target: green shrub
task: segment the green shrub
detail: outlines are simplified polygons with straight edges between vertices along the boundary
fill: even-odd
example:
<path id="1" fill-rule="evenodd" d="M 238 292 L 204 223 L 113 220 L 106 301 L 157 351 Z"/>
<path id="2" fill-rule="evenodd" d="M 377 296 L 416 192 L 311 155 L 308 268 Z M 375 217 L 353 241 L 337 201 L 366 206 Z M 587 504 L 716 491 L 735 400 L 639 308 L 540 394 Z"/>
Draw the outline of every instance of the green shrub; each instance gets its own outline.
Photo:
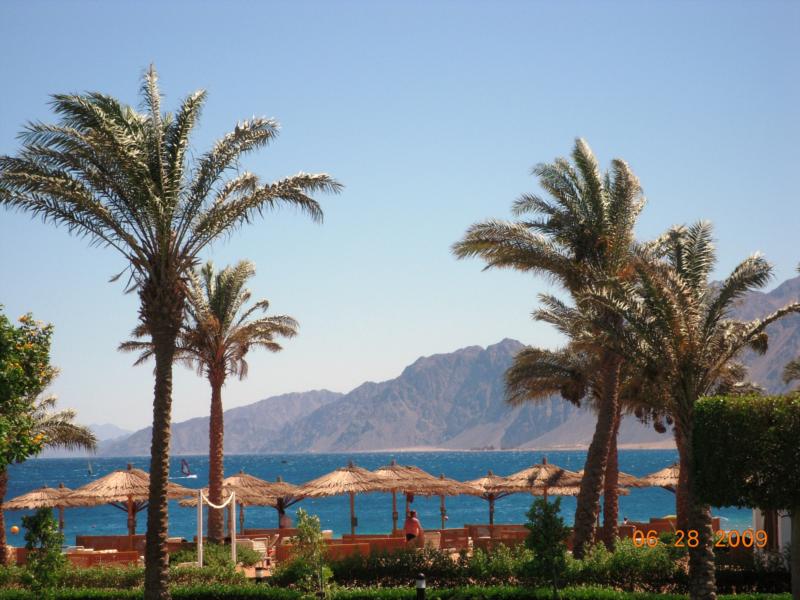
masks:
<path id="1" fill-rule="evenodd" d="M 214 568 L 224 567 L 233 568 L 233 564 L 231 558 L 231 549 L 230 545 L 226 545 L 213 543 L 204 544 L 203 551 L 203 559 L 204 567 L 207 566 Z M 254 565 L 262 559 L 260 552 L 248 548 L 240 547 L 237 550 L 237 562 L 248 567 Z M 175 552 L 170 555 L 170 563 L 175 564 L 191 562 L 197 563 L 197 553 L 196 549 L 183 549 Z"/>
<path id="2" fill-rule="evenodd" d="M 18 587 L 22 583 L 24 576 L 24 568 L 13 565 L 11 566 L 0 566 L 0 589 L 7 588 Z"/>
<path id="3" fill-rule="evenodd" d="M 566 566 L 567 547 L 566 542 L 570 532 L 560 514 L 560 506 L 561 498 L 556 498 L 554 502 L 550 504 L 544 497 L 535 500 L 527 514 L 528 521 L 524 526 L 530 531 L 525 543 L 528 548 L 533 551 L 533 557 L 530 564 L 530 572 L 533 577 L 549 580 L 552 586 L 553 592 L 556 597 Z"/>
<path id="4" fill-rule="evenodd" d="M 215 585 L 176 588 L 171 592 L 174 600 L 303 600 L 300 592 L 260 585 L 246 585 L 232 586 Z M 553 592 L 547 588 L 497 587 L 462 587 L 450 589 L 428 589 L 428 600 L 550 600 Z M 568 587 L 560 591 L 563 600 L 687 600 L 686 596 L 663 594 L 630 593 L 595 587 Z M 405 588 L 336 590 L 331 594 L 332 600 L 414 600 L 416 591 L 410 587 Z M 140 600 L 143 592 L 136 590 L 55 590 L 54 600 Z M 790 594 L 740 594 L 733 596 L 718 596 L 719 600 L 791 600 Z M 0 600 L 39 600 L 35 592 L 22 590 L 0 590 Z"/>
<path id="5" fill-rule="evenodd" d="M 676 546 L 677 536 L 676 532 L 661 532 L 658 537 L 659 541 L 659 545 L 664 546 L 672 560 L 679 560 L 688 556 L 688 548 L 685 544 L 681 546 Z"/>
<path id="6" fill-rule="evenodd" d="M 322 533 L 320 520 L 318 516 L 310 515 L 303 509 L 298 509 L 297 517 L 296 555 L 291 562 L 297 578 L 297 582 L 304 591 L 326 596 L 329 588 L 329 582 L 333 574 L 326 562 L 326 544 Z"/>
<path id="7" fill-rule="evenodd" d="M 57 585 L 58 578 L 66 565 L 66 558 L 61 551 L 64 539 L 50 508 L 40 508 L 33 515 L 21 517 L 22 524 L 26 531 L 24 537 L 28 554 L 24 579 L 26 584 L 32 589 L 39 592 L 42 598 L 49 596 L 49 590 Z"/>
<path id="8" fill-rule="evenodd" d="M 228 566 L 221 566 L 217 567 L 172 567 L 170 571 L 170 586 L 211 585 L 215 584 L 228 585 L 240 585 L 247 582 L 246 577 Z"/>
<path id="9" fill-rule="evenodd" d="M 470 583 L 479 583 L 485 585 L 494 585 L 518 581 L 523 573 L 526 573 L 533 558 L 533 552 L 523 546 L 517 546 L 509 548 L 501 544 L 490 552 L 485 552 L 476 548 L 470 558 L 462 557 L 461 561 L 466 567 Z"/>
<path id="10" fill-rule="evenodd" d="M 614 552 L 609 552 L 603 544 L 597 544 L 588 551 L 582 561 L 568 556 L 564 578 L 568 584 L 587 584 L 606 585 L 628 591 L 684 591 L 687 579 L 685 559 L 676 560 L 672 558 L 669 547 L 663 544 L 652 547 L 636 547 L 630 539 L 622 539 L 617 542 Z"/>
<path id="11" fill-rule="evenodd" d="M 58 588 L 125 589 L 135 589 L 143 586 L 144 576 L 144 568 L 136 566 L 115 566 L 110 565 L 82 568 L 69 566 L 59 575 Z"/>
<path id="12" fill-rule="evenodd" d="M 465 584 L 468 579 L 468 572 L 463 560 L 455 563 L 446 552 L 426 548 L 421 550 L 411 549 L 404 549 L 389 553 L 374 553 L 367 556 L 355 555 L 329 563 L 333 573 L 333 579 L 337 584 L 353 586 L 379 586 L 383 587 L 412 585 L 418 573 L 424 572 L 430 585 L 443 587 Z M 277 584 L 282 585 L 283 581 L 276 579 Z"/>

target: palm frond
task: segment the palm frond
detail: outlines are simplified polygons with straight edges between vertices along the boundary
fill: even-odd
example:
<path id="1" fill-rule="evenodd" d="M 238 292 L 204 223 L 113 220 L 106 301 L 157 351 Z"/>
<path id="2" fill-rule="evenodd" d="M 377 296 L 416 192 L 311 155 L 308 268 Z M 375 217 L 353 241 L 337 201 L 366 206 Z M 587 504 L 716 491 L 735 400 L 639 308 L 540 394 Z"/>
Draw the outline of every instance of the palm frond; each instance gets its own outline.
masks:
<path id="1" fill-rule="evenodd" d="M 588 357 L 567 349 L 552 351 L 535 348 L 527 348 L 516 354 L 511 367 L 505 372 L 506 394 L 507 402 L 515 406 L 526 402 L 543 400 L 555 394 L 559 394 L 571 403 L 578 405 L 587 394 L 588 388 Z"/>
<path id="2" fill-rule="evenodd" d="M 791 361 L 785 366 L 783 371 L 782 376 L 784 383 L 789 383 L 800 379 L 800 358 Z"/>
<path id="3" fill-rule="evenodd" d="M 754 254 L 740 263 L 725 280 L 711 303 L 707 312 L 705 327 L 707 332 L 718 324 L 720 320 L 727 318 L 729 312 L 734 302 L 750 291 L 761 288 L 767 284 L 772 277 L 773 269 L 771 264 L 758 254 Z"/>
<path id="4" fill-rule="evenodd" d="M 56 396 L 48 396 L 35 399 L 33 415 L 33 432 L 42 436 L 46 447 L 60 447 L 70 450 L 80 449 L 95 450 L 97 443 L 96 436 L 87 427 L 74 423 L 76 413 L 72 408 L 53 412 L 56 402 Z"/>

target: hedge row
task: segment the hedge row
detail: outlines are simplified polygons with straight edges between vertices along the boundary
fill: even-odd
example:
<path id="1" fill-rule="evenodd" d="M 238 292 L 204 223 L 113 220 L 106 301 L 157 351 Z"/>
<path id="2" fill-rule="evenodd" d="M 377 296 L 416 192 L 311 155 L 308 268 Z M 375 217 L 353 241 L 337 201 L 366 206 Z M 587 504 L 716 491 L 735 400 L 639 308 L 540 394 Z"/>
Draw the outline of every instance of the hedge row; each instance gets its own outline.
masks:
<path id="1" fill-rule="evenodd" d="M 299 600 L 303 597 L 299 592 L 266 586 L 252 585 L 232 586 L 216 585 L 173 588 L 172 593 L 173 600 Z M 429 589 L 427 595 L 430 600 L 552 600 L 552 590 L 546 588 L 534 589 L 515 587 L 465 587 L 450 589 Z M 686 596 L 665 594 L 621 592 L 597 587 L 578 587 L 561 590 L 561 599 L 566 600 L 686 600 Z M 383 588 L 385 589 L 337 590 L 331 594 L 331 600 L 414 600 L 417 594 L 413 588 Z M 57 590 L 51 595 L 52 600 L 136 600 L 142 598 L 142 592 L 134 590 Z M 790 600 L 790 594 L 740 594 L 733 596 L 719 596 L 719 600 Z M 21 590 L 0 590 L 0 600 L 38 600 L 38 596 L 33 592 Z"/>

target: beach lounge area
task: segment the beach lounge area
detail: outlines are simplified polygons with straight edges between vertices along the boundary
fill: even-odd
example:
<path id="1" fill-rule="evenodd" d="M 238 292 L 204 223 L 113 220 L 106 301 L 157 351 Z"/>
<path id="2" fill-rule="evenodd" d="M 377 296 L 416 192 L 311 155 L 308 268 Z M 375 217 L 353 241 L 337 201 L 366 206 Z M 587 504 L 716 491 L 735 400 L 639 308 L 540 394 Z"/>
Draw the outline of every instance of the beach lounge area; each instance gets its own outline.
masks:
<path id="1" fill-rule="evenodd" d="M 427 549 L 443 552 L 456 561 L 461 557 L 470 557 L 477 550 L 489 554 L 502 546 L 507 549 L 523 547 L 530 533 L 523 523 L 494 523 L 495 502 L 512 494 L 524 494 L 543 498 L 575 495 L 579 492 L 582 473 L 564 469 L 542 457 L 541 462 L 507 476 L 495 475 L 490 469 L 485 477 L 463 482 L 431 474 L 413 465 L 400 465 L 395 461 L 371 471 L 351 463 L 309 482 L 295 485 L 282 480 L 268 481 L 240 472 L 223 480 L 224 496 L 227 500 L 225 545 L 248 550 L 260 556 L 258 562 L 237 568 L 249 578 L 269 578 L 277 566 L 290 562 L 298 553 L 298 529 L 285 521 L 287 507 L 315 497 L 342 496 L 348 499 L 351 531 L 337 537 L 321 523 L 326 558 L 333 561 L 355 556 L 366 556 Z M 145 472 L 128 465 L 75 490 L 62 487 L 34 490 L 6 503 L 6 509 L 17 510 L 51 507 L 58 508 L 63 529 L 65 508 L 110 504 L 127 514 L 127 535 L 76 535 L 75 544 L 63 548 L 68 561 L 74 567 L 143 565 L 146 536 L 136 533 L 136 513 L 142 509 L 147 496 L 148 476 Z M 387 522 L 392 525 L 384 533 L 357 534 L 358 521 L 356 509 L 358 495 L 376 492 L 391 493 L 391 507 L 387 507 Z M 408 540 L 403 525 L 411 510 L 414 495 L 439 496 L 441 527 L 425 529 L 416 539 Z M 467 495 L 487 500 L 488 522 L 447 526 L 446 497 Z M 621 472 L 619 493 L 626 495 L 651 485 L 673 491 L 677 484 L 678 470 L 674 464 L 640 479 Z M 653 517 L 647 522 L 620 522 L 618 532 L 620 539 L 630 539 L 676 532 L 677 524 L 674 517 Z M 197 490 L 170 483 L 169 496 L 179 502 L 180 510 L 208 505 L 206 488 Z M 252 506 L 273 507 L 283 527 L 245 526 L 245 509 Z M 190 539 L 171 537 L 166 541 L 169 555 L 181 552 L 197 552 L 197 537 Z M 23 548 L 12 549 L 15 564 L 26 565 L 27 551 Z M 204 512 L 197 511 L 198 524 L 203 524 Z M 714 531 L 720 531 L 720 519 L 713 520 Z M 567 549 L 572 550 L 572 536 L 567 539 Z M 195 562 L 183 566 L 203 566 Z M 203 535 L 204 544 L 211 541 Z"/>

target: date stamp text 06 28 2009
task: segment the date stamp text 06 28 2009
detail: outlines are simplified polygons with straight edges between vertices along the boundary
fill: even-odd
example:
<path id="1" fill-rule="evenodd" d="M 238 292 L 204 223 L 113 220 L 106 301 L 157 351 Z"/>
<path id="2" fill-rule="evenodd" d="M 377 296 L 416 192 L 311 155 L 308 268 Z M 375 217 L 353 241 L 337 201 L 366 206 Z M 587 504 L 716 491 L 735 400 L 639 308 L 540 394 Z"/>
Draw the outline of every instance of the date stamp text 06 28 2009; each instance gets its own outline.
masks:
<path id="1" fill-rule="evenodd" d="M 714 545 L 718 547 L 736 547 L 740 546 L 762 548 L 766 547 L 768 539 L 767 532 L 763 530 L 747 529 L 743 531 L 733 530 L 725 531 L 721 530 L 714 532 Z M 677 529 L 675 533 L 675 539 L 668 543 L 677 547 L 696 547 L 699 542 L 699 533 L 695 530 L 683 530 Z M 659 532 L 652 530 L 646 532 L 642 529 L 635 529 L 632 538 L 634 545 L 638 547 L 648 546 L 653 547 L 663 542 L 659 539 Z"/>

